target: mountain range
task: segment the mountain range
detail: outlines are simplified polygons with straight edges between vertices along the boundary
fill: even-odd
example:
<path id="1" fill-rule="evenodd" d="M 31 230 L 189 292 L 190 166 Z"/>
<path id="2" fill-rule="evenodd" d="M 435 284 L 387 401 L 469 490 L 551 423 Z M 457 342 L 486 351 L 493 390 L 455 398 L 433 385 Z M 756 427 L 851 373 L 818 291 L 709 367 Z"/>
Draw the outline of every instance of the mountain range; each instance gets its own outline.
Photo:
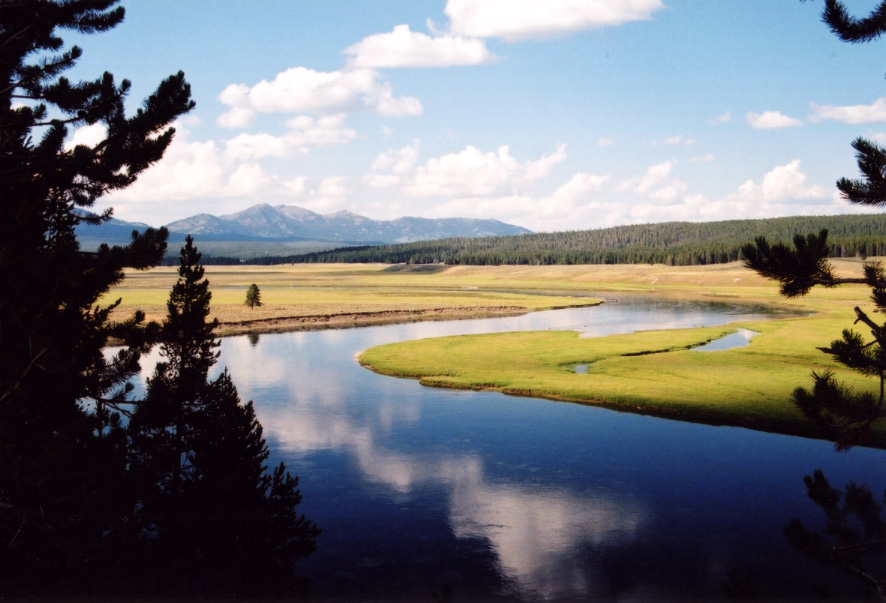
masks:
<path id="1" fill-rule="evenodd" d="M 530 233 L 527 229 L 494 220 L 456 218 L 434 219 L 406 217 L 388 221 L 375 220 L 347 211 L 324 215 L 296 206 L 259 204 L 237 213 L 219 216 L 200 214 L 165 225 L 173 233 L 187 233 L 200 237 L 273 240 L 294 239 L 307 239 L 321 241 L 371 243 L 397 243 L 453 237 L 478 237 Z"/>
<path id="2" fill-rule="evenodd" d="M 279 250 L 280 246 L 316 249 L 353 245 L 400 243 L 455 237 L 477 237 L 525 234 L 532 232 L 524 228 L 490 219 L 445 218 L 435 219 L 404 217 L 392 220 L 376 220 L 346 211 L 323 215 L 297 206 L 259 204 L 237 213 L 223 215 L 199 214 L 167 224 L 171 243 L 179 242 L 188 234 L 193 235 L 202 249 L 219 249 L 219 244 L 225 244 L 226 254 L 250 244 L 253 249 Z M 132 230 L 144 230 L 149 225 L 114 219 L 98 226 L 79 225 L 76 233 L 83 249 L 96 248 L 100 243 L 119 244 L 128 242 Z"/>

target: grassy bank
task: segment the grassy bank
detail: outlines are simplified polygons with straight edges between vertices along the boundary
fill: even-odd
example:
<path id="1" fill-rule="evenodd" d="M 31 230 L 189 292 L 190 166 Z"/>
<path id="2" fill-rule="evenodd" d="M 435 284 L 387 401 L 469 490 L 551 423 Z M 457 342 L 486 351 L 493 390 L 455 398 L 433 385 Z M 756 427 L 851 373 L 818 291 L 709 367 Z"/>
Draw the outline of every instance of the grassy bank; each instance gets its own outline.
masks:
<path id="1" fill-rule="evenodd" d="M 545 309 L 586 305 L 597 302 L 588 297 L 600 292 L 613 299 L 625 293 L 804 307 L 805 300 L 788 302 L 779 297 L 773 284 L 735 263 L 707 266 L 671 267 L 659 265 L 536 266 L 421 266 L 365 264 L 206 267 L 213 295 L 211 315 L 221 322 L 220 335 L 254 332 L 354 326 L 408 321 L 510 315 Z M 106 294 L 104 303 L 121 297 L 120 318 L 142 309 L 151 320 L 163 320 L 169 291 L 176 278 L 175 268 L 158 268 L 147 271 L 129 271 L 123 283 Z M 246 290 L 252 282 L 260 287 L 263 306 L 252 310 L 244 305 Z M 860 261 L 836 260 L 838 273 L 860 273 Z M 826 292 L 835 301 L 846 297 L 847 291 L 841 288 Z"/>
<path id="2" fill-rule="evenodd" d="M 484 279 L 445 276 L 446 269 L 433 266 L 404 267 L 381 265 L 299 265 L 295 266 L 205 267 L 212 293 L 212 317 L 220 319 L 220 335 L 336 327 L 336 328 L 421 320 L 440 320 L 512 315 L 546 309 L 592 305 L 600 302 L 583 296 L 581 290 L 565 288 L 562 293 L 545 293 L 535 286 L 513 289 L 500 281 L 487 279 L 489 286 L 478 286 Z M 121 285 L 110 291 L 102 301 L 106 303 L 119 298 L 123 301 L 117 313 L 121 317 L 142 309 L 150 320 L 162 320 L 166 313 L 166 301 L 177 276 L 174 268 L 157 268 L 145 272 L 131 271 Z M 251 283 L 258 284 L 263 306 L 251 309 L 244 304 L 246 291 Z"/>
<path id="3" fill-rule="evenodd" d="M 869 290 L 858 285 L 818 291 L 798 300 L 780 300 L 771 286 L 763 287 L 731 284 L 722 270 L 708 273 L 713 278 L 691 285 L 688 272 L 682 272 L 682 284 L 658 282 L 659 294 L 778 304 L 813 313 L 807 316 L 705 328 L 646 332 L 585 339 L 572 332 L 542 332 L 477 335 L 411 341 L 373 348 L 362 353 L 360 363 L 373 370 L 388 375 L 419 379 L 423 385 L 499 391 L 510 394 L 609 406 L 617 409 L 710 424 L 740 426 L 766 431 L 815 437 L 821 432 L 800 414 L 789 399 L 796 386 L 811 386 L 810 370 L 829 367 L 856 389 L 875 388 L 875 382 L 835 366 L 827 355 L 816 349 L 835 339 L 854 321 L 853 306 L 865 306 Z M 739 326 L 760 332 L 747 347 L 717 352 L 699 352 L 689 349 L 735 331 Z M 860 265 L 845 263 L 840 268 L 850 274 Z M 877 445 L 886 445 L 886 432 L 879 430 Z M 588 365 L 587 374 L 576 374 L 575 365 Z M 696 269 L 693 278 L 705 273 Z"/>

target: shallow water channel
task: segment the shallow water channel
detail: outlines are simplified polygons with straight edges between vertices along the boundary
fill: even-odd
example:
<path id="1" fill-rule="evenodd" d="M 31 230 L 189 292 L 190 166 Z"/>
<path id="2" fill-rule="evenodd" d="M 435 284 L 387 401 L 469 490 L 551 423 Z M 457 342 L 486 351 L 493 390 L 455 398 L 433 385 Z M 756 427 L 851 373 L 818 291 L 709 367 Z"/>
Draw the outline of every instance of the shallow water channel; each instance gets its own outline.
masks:
<path id="1" fill-rule="evenodd" d="M 861 449 L 838 455 L 828 442 L 666 420 L 586 406 L 496 394 L 424 388 L 414 381 L 380 376 L 358 366 L 354 353 L 384 343 L 432 336 L 514 330 L 575 329 L 592 336 L 636 330 L 713 325 L 761 316 L 734 306 L 644 299 L 637 296 L 591 308 L 534 313 L 521 317 L 413 324 L 224 338 L 220 365 L 227 365 L 244 400 L 253 399 L 275 462 L 283 460 L 300 478 L 303 512 L 323 528 L 315 554 L 299 564 L 300 573 L 310 579 L 313 599 L 432 600 L 433 594 L 459 600 L 649 600 L 722 597 L 730 593 L 726 585 L 760 591 L 775 599 L 803 595 L 830 576 L 789 547 L 781 529 L 793 517 L 803 518 L 810 526 L 820 526 L 818 510 L 806 497 L 802 477 L 820 467 L 833 484 L 868 483 L 876 493 L 886 486 L 884 451 Z"/>

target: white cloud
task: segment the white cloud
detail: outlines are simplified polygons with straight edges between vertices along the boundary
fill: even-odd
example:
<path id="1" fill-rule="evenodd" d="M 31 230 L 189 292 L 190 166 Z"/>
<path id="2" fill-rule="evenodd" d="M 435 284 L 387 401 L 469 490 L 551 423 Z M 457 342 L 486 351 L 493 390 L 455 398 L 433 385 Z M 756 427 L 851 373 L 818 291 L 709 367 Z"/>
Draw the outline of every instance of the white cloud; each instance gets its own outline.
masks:
<path id="1" fill-rule="evenodd" d="M 523 178 L 528 181 L 543 179 L 548 177 L 556 166 L 565 160 L 567 156 L 566 151 L 566 145 L 560 144 L 554 154 L 544 156 L 540 159 L 536 161 L 526 163 Z"/>
<path id="2" fill-rule="evenodd" d="M 348 178 L 343 176 L 334 176 L 322 180 L 315 190 L 312 191 L 312 195 L 327 198 L 332 197 L 343 198 L 351 193 L 351 189 Z"/>
<path id="3" fill-rule="evenodd" d="M 776 167 L 766 174 L 759 185 L 750 180 L 743 184 L 732 198 L 745 201 L 761 201 L 770 203 L 775 202 L 783 203 L 827 199 L 829 193 L 821 186 L 806 186 L 807 175 L 800 170 L 801 161 L 797 159 L 785 165 Z"/>
<path id="4" fill-rule="evenodd" d="M 363 177 L 364 183 L 373 188 L 387 188 L 395 186 L 401 183 L 401 177 L 393 174 L 369 174 Z"/>
<path id="5" fill-rule="evenodd" d="M 282 136 L 275 136 L 265 133 L 248 134 L 242 133 L 226 142 L 225 157 L 226 161 L 257 159 L 264 157 L 289 157 L 296 153 L 305 154 L 312 148 L 346 144 L 357 137 L 357 133 L 352 129 L 344 127 L 344 114 L 316 119 L 308 116 L 299 116 L 287 121 L 285 125 L 291 129 Z"/>
<path id="6" fill-rule="evenodd" d="M 341 114 L 316 119 L 302 115 L 287 121 L 285 125 L 291 129 L 285 136 L 287 143 L 292 146 L 301 149 L 303 152 L 310 148 L 345 144 L 357 138 L 357 134 L 355 130 L 344 126 L 346 116 Z"/>
<path id="7" fill-rule="evenodd" d="M 561 146 L 552 154 L 535 161 L 519 162 L 511 155 L 508 146 L 501 146 L 497 152 L 483 152 L 469 145 L 463 151 L 431 159 L 414 170 L 408 183 L 404 188 L 405 195 L 413 197 L 447 197 L 509 194 L 519 189 L 528 182 L 547 177 L 555 166 L 566 158 L 565 146 Z"/>
<path id="8" fill-rule="evenodd" d="M 299 176 L 288 180 L 281 181 L 281 184 L 288 193 L 293 196 L 301 196 L 306 190 L 306 186 L 307 178 L 303 176 Z"/>
<path id="9" fill-rule="evenodd" d="M 608 180 L 609 176 L 578 173 L 548 196 L 536 197 L 527 193 L 519 193 L 507 195 L 473 196 L 458 197 L 436 205 L 429 210 L 428 215 L 432 217 L 458 217 L 495 218 L 536 230 L 573 230 L 581 225 L 594 224 L 596 216 L 595 212 L 599 205 L 595 200 L 599 192 Z"/>
<path id="10" fill-rule="evenodd" d="M 713 125 L 727 123 L 731 122 L 732 116 L 730 111 L 726 111 L 726 112 L 712 119 L 707 122 Z"/>
<path id="11" fill-rule="evenodd" d="M 569 181 L 562 185 L 548 198 L 549 200 L 572 205 L 581 201 L 586 201 L 598 193 L 604 184 L 609 180 L 609 176 L 593 175 L 586 173 L 576 173 Z"/>
<path id="12" fill-rule="evenodd" d="M 644 174 L 635 177 L 622 182 L 616 189 L 620 191 L 631 190 L 636 193 L 647 194 L 659 187 L 674 185 L 671 181 L 670 175 L 675 163 L 672 161 L 667 161 L 662 163 L 650 166 Z"/>
<path id="13" fill-rule="evenodd" d="M 696 144 L 696 141 L 693 139 L 688 139 L 681 136 L 674 136 L 664 140 L 664 144 L 670 146 L 692 146 Z"/>
<path id="14" fill-rule="evenodd" d="M 252 109 L 248 107 L 233 107 L 228 111 L 219 116 L 216 122 L 220 127 L 234 129 L 249 127 L 255 118 L 256 112 Z"/>
<path id="15" fill-rule="evenodd" d="M 177 123 L 177 133 L 162 159 L 142 173 L 132 186 L 108 195 L 101 203 L 119 209 L 116 215 L 124 219 L 141 220 L 157 225 L 205 211 L 218 215 L 227 210 L 243 210 L 244 198 L 272 198 L 285 201 L 305 194 L 306 177 L 281 178 L 268 172 L 259 164 L 251 160 L 264 155 L 253 148 L 263 143 L 261 138 L 252 138 L 247 145 L 244 140 L 239 140 L 237 152 L 222 151 L 215 141 L 192 141 L 188 130 Z M 272 146 L 275 153 L 281 150 L 273 136 L 263 142 Z"/>
<path id="16" fill-rule="evenodd" d="M 457 34 L 478 38 L 495 37 L 511 40 L 552 37 L 585 30 L 619 25 L 633 21 L 650 19 L 654 12 L 664 7 L 661 0 L 548 0 L 542 2 L 536 0 L 448 0 L 445 11 L 450 20 L 450 32 Z"/>
<path id="17" fill-rule="evenodd" d="M 886 122 L 886 98 L 880 98 L 870 105 L 838 106 L 824 106 L 815 104 L 811 104 L 813 113 L 812 118 L 816 121 L 824 120 L 826 119 L 840 121 L 849 124 L 857 124 L 879 122 Z"/>
<path id="18" fill-rule="evenodd" d="M 425 34 L 411 31 L 408 25 L 397 25 L 391 33 L 377 34 L 366 37 L 362 41 L 347 48 L 344 52 L 352 57 L 349 62 L 350 66 L 359 68 L 412 67 L 444 67 L 460 65 L 475 65 L 492 62 L 496 57 L 488 49 L 482 40 L 465 38 L 460 36 L 442 35 L 433 38 Z"/>
<path id="19" fill-rule="evenodd" d="M 790 127 L 795 127 L 803 125 L 802 121 L 788 116 L 776 111 L 767 111 L 761 114 L 750 112 L 746 114 L 746 119 L 748 124 L 757 129 L 774 129 Z"/>
<path id="20" fill-rule="evenodd" d="M 65 150 L 71 150 L 76 146 L 81 145 L 89 147 L 93 147 L 103 141 L 107 136 L 107 128 L 104 124 L 96 123 L 97 124 L 87 125 L 76 129 L 64 146 Z"/>
<path id="21" fill-rule="evenodd" d="M 422 107 L 420 101 L 413 97 L 405 97 L 395 98 L 388 83 L 379 86 L 377 90 L 367 97 L 369 104 L 373 105 L 378 113 L 385 116 L 417 116 L 422 114 Z"/>
<path id="22" fill-rule="evenodd" d="M 390 170 L 396 174 L 402 174 L 410 171 L 417 161 L 419 145 L 417 140 L 412 145 L 396 150 L 392 150 L 379 154 L 370 167 L 374 171 Z"/>
<path id="23" fill-rule="evenodd" d="M 227 183 L 231 194 L 235 196 L 251 196 L 266 188 L 272 181 L 271 177 L 264 171 L 260 165 L 252 163 L 247 165 L 245 163 L 238 166 L 229 177 Z"/>
<path id="24" fill-rule="evenodd" d="M 285 157 L 291 153 L 291 149 L 283 138 L 264 133 L 250 134 L 242 133 L 226 142 L 225 157 L 231 161 L 267 157 Z"/>
<path id="25" fill-rule="evenodd" d="M 319 213 L 328 213 L 340 209 L 347 200 L 353 191 L 349 178 L 344 176 L 333 176 L 324 179 L 314 188 L 309 191 L 308 198 L 303 204 L 306 208 Z"/>
<path id="26" fill-rule="evenodd" d="M 421 113 L 421 104 L 417 99 L 409 97 L 395 98 L 388 83 L 380 80 L 380 74 L 372 69 L 360 69 L 320 72 L 303 67 L 295 67 L 279 73 L 273 81 L 263 80 L 251 88 L 243 84 L 232 84 L 225 88 L 219 96 L 219 101 L 232 108 L 218 119 L 219 125 L 230 127 L 244 127 L 249 124 L 256 113 L 304 113 L 322 115 L 336 114 L 353 112 L 363 108 L 371 108 L 384 115 L 417 115 Z"/>
<path id="27" fill-rule="evenodd" d="M 598 138 L 596 144 L 601 147 L 609 147 L 614 146 L 615 140 L 611 138 Z"/>
<path id="28" fill-rule="evenodd" d="M 645 173 L 621 182 L 615 190 L 623 192 L 628 191 L 642 195 L 654 204 L 665 205 L 673 203 L 687 187 L 686 183 L 679 179 L 672 176 L 671 173 L 676 162 L 672 161 L 667 161 L 649 167 Z"/>
<path id="29" fill-rule="evenodd" d="M 194 197 L 215 196 L 226 190 L 226 179 L 219 150 L 214 141 L 191 141 L 187 130 L 179 127 L 175 137 L 161 160 L 141 174 L 138 179 L 132 186 L 112 194 L 110 198 L 128 201 L 152 201 L 163 200 L 176 201 Z"/>
<path id="30" fill-rule="evenodd" d="M 701 156 L 696 156 L 689 159 L 689 163 L 710 163 L 716 160 L 716 156 L 712 154 Z"/>

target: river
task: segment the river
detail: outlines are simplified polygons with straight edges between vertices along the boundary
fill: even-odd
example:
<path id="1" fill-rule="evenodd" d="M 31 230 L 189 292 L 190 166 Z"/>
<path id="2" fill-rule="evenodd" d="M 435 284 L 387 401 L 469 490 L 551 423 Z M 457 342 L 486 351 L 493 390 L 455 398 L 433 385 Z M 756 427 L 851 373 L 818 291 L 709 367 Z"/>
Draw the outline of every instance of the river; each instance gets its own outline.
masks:
<path id="1" fill-rule="evenodd" d="M 310 579 L 313 599 L 432 600 L 433 596 L 463 600 L 513 599 L 526 601 L 708 599 L 746 590 L 777 598 L 807 595 L 820 581 L 840 589 L 860 585 L 856 580 L 836 581 L 788 545 L 781 528 L 796 516 L 814 528 L 821 525 L 818 509 L 807 499 L 801 477 L 820 467 L 835 486 L 853 480 L 882 492 L 884 452 L 860 448 L 839 455 L 828 442 L 654 418 L 593 407 L 491 393 L 426 389 L 414 381 L 381 376 L 359 367 L 353 356 L 362 349 L 385 343 L 423 337 L 516 330 L 571 329 L 593 336 L 637 330 L 714 325 L 761 317 L 760 313 L 726 305 L 629 297 L 597 307 L 534 313 L 519 317 L 411 324 L 224 338 L 220 366 L 227 366 L 244 400 L 253 399 L 272 453 L 271 463 L 283 460 L 300 479 L 303 512 L 323 529 L 315 554 L 299 563 L 299 572 Z"/>

